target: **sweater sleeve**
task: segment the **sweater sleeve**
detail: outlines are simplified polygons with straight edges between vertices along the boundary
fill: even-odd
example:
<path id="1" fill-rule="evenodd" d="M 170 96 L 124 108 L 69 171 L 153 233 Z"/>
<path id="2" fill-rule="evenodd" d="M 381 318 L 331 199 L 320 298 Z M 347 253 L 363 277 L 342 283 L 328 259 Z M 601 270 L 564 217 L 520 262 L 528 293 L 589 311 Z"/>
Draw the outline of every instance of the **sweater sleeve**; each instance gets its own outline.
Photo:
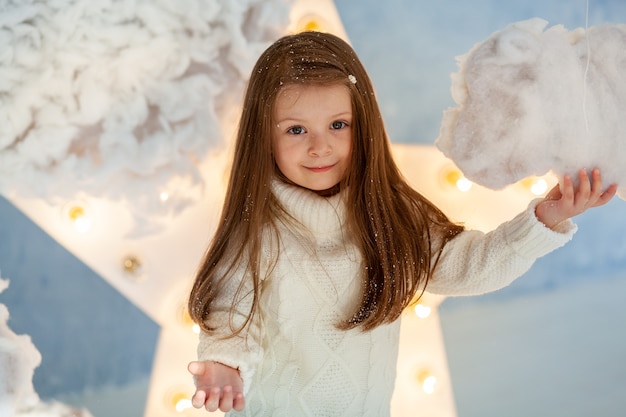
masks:
<path id="1" fill-rule="evenodd" d="M 198 361 L 215 361 L 239 370 L 244 386 L 244 395 L 247 393 L 257 365 L 263 354 L 260 342 L 260 326 L 256 317 L 240 334 L 231 337 L 232 329 L 238 329 L 245 321 L 251 309 L 253 298 L 252 280 L 245 267 L 241 267 L 230 273 L 225 287 L 212 307 L 212 311 L 206 323 L 215 330 L 209 333 L 202 331 L 199 337 L 199 343 L 197 349 Z M 231 310 L 232 305 L 236 307 Z"/>
<path id="2" fill-rule="evenodd" d="M 567 243 L 578 229 L 570 219 L 560 223 L 555 230 L 549 229 L 535 217 L 535 208 L 540 199 L 536 199 L 529 204 L 528 208 L 510 221 L 504 223 L 494 230 L 486 234 L 479 231 L 469 230 L 462 232 L 447 243 L 444 247 L 438 264 L 426 289 L 430 293 L 446 295 L 477 295 L 497 290 L 507 286 L 517 278 L 529 270 L 537 258 L 545 255 Z"/>

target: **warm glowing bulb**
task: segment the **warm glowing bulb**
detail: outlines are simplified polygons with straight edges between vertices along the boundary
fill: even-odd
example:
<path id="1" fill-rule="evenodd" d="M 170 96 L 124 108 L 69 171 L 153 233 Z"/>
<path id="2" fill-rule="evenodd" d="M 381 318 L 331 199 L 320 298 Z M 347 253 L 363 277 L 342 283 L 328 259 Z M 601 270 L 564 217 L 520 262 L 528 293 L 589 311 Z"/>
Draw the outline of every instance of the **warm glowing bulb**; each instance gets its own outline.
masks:
<path id="1" fill-rule="evenodd" d="M 140 259 L 135 256 L 131 255 L 129 255 L 124 258 L 122 262 L 123 266 L 123 268 L 126 272 L 131 274 L 135 274 L 139 272 L 142 265 Z"/>
<path id="2" fill-rule="evenodd" d="M 425 318 L 429 317 L 432 311 L 431 307 L 421 304 L 417 304 L 414 308 L 414 310 L 416 314 L 419 318 Z"/>
<path id="3" fill-rule="evenodd" d="M 445 179 L 448 184 L 455 184 L 462 178 L 462 174 L 458 170 L 454 169 L 450 169 L 444 174 Z"/>
<path id="4" fill-rule="evenodd" d="M 88 232 L 91 227 L 92 223 L 91 219 L 87 218 L 79 218 L 81 219 L 77 219 L 74 223 L 76 230 L 80 232 L 80 233 L 84 233 Z"/>
<path id="5" fill-rule="evenodd" d="M 190 399 L 186 398 L 182 398 L 184 399 L 181 399 L 176 403 L 175 408 L 177 412 L 181 413 L 188 409 L 192 407 L 192 403 Z"/>
<path id="6" fill-rule="evenodd" d="M 169 198 L 169 194 L 166 192 L 161 192 L 160 195 L 160 199 L 162 202 L 166 202 Z"/>
<path id="7" fill-rule="evenodd" d="M 79 206 L 73 206 L 69 208 L 68 213 L 68 217 L 69 217 L 71 221 L 76 221 L 80 219 L 85 216 L 85 210 L 83 207 Z"/>
<path id="8" fill-rule="evenodd" d="M 434 376 L 428 376 L 422 384 L 422 388 L 425 393 L 427 394 L 431 394 L 434 392 L 437 380 L 438 379 Z"/>
<path id="9" fill-rule="evenodd" d="M 168 396 L 166 396 L 166 401 L 172 408 L 176 410 L 176 412 L 181 413 L 188 409 L 192 407 L 192 403 L 187 394 L 185 394 L 182 390 L 180 391 L 177 390 Z"/>
<path id="10" fill-rule="evenodd" d="M 537 196 L 542 195 L 546 192 L 548 187 L 547 182 L 543 179 L 541 178 L 532 184 L 530 189 L 533 194 Z"/>
<path id="11" fill-rule="evenodd" d="M 453 186 L 462 192 L 466 192 L 470 190 L 472 186 L 472 182 L 465 178 L 459 169 L 455 167 L 448 167 L 443 173 L 442 178 L 444 183 L 448 186 Z"/>
<path id="12" fill-rule="evenodd" d="M 423 392 L 427 394 L 433 394 L 435 390 L 436 386 L 437 380 L 436 376 L 432 375 L 429 370 L 424 369 L 419 371 L 417 375 L 417 380 Z"/>
<path id="13" fill-rule="evenodd" d="M 520 182 L 523 187 L 531 192 L 534 196 L 539 196 L 543 195 L 547 191 L 548 187 L 547 181 L 543 178 L 529 177 L 524 179 Z"/>
<path id="14" fill-rule="evenodd" d="M 186 306 L 182 306 L 179 311 L 179 320 L 182 324 L 184 327 L 188 327 L 191 328 L 192 332 L 196 334 L 200 334 L 200 326 L 197 324 L 192 320 L 190 315 Z"/>
<path id="15" fill-rule="evenodd" d="M 462 192 L 466 192 L 470 190 L 472 186 L 472 182 L 465 178 L 466 177 L 461 177 L 456 183 L 457 188 Z"/>
<path id="16" fill-rule="evenodd" d="M 67 204 L 64 208 L 64 215 L 65 219 L 74 229 L 80 233 L 87 233 L 91 228 L 93 221 L 90 210 L 85 202 L 81 201 L 76 201 Z"/>
<path id="17" fill-rule="evenodd" d="M 298 31 L 302 32 L 307 31 L 313 31 L 322 32 L 326 31 L 327 25 L 324 19 L 320 16 L 315 14 L 310 14 L 312 15 L 307 15 L 301 18 L 297 26 L 298 27 Z"/>
<path id="18" fill-rule="evenodd" d="M 134 255 L 130 254 L 122 258 L 121 265 L 123 270 L 126 274 L 126 277 L 130 280 L 134 282 L 141 282 L 146 279 L 146 275 L 143 270 L 143 264 L 140 258 Z"/>

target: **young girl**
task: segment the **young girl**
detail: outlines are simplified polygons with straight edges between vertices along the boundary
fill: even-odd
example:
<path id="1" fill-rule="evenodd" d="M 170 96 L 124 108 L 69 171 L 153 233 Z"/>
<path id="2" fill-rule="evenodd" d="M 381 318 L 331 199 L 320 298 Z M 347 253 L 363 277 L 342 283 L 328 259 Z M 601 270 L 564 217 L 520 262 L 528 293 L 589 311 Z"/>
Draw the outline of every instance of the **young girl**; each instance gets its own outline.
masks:
<path id="1" fill-rule="evenodd" d="M 189 298 L 189 313 L 202 328 L 198 350 L 199 361 L 188 364 L 197 386 L 193 406 L 251 416 L 376 416 L 388 416 L 394 386 L 401 312 L 426 290 L 433 293 L 460 295 L 480 294 L 502 288 L 529 269 L 535 259 L 568 242 L 577 227 L 568 218 L 609 201 L 616 192 L 615 184 L 603 191 L 599 170 L 578 172 L 578 187 L 570 177 L 518 216 L 488 234 L 464 230 L 408 185 L 391 158 L 389 143 L 370 80 L 351 46 L 331 34 L 306 32 L 279 39 L 262 54 L 252 72 L 243 106 L 231 175 L 219 227 L 200 268 Z"/>

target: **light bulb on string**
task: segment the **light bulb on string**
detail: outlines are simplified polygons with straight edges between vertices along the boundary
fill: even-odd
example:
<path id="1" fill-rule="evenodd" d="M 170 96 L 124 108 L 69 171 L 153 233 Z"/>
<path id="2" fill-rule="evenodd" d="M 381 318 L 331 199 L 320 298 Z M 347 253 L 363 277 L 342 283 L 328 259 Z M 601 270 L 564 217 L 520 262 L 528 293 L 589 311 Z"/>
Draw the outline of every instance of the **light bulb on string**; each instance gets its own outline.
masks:
<path id="1" fill-rule="evenodd" d="M 316 14 L 307 14 L 298 20 L 297 29 L 300 32 L 310 31 L 323 32 L 328 32 L 328 24 L 324 18 Z"/>
<path id="2" fill-rule="evenodd" d="M 191 400 L 185 397 L 186 398 L 180 398 L 177 402 L 175 406 L 175 408 L 177 412 L 181 413 L 186 410 L 192 408 L 192 404 Z"/>
<path id="3" fill-rule="evenodd" d="M 140 258 L 133 254 L 129 254 L 124 256 L 122 260 L 122 268 L 128 278 L 133 281 L 138 282 L 145 280 L 145 275 L 143 269 L 143 264 Z"/>
<path id="4" fill-rule="evenodd" d="M 525 189 L 531 192 L 533 195 L 538 196 L 544 195 L 548 189 L 548 185 L 547 181 L 543 178 L 539 177 L 528 177 L 520 180 L 520 185 Z"/>
<path id="5" fill-rule="evenodd" d="M 434 393 L 436 389 L 437 377 L 428 369 L 424 368 L 424 369 L 419 370 L 416 376 L 417 381 L 421 389 L 424 393 L 429 395 Z"/>
<path id="6" fill-rule="evenodd" d="M 531 191 L 533 194 L 538 196 L 544 194 L 547 190 L 547 184 L 545 180 L 543 179 L 538 179 L 531 187 Z"/>
<path id="7" fill-rule="evenodd" d="M 444 186 L 449 187 L 454 187 L 462 192 L 467 192 L 473 187 L 473 183 L 465 177 L 461 171 L 455 166 L 449 165 L 442 170 L 441 174 L 440 179 Z"/>
<path id="8" fill-rule="evenodd" d="M 466 178 L 462 177 L 456 181 L 456 186 L 460 191 L 465 192 L 469 191 L 472 187 L 473 183 Z"/>
<path id="9" fill-rule="evenodd" d="M 63 221 L 67 224 L 71 226 L 71 228 L 80 233 L 87 233 L 91 228 L 93 224 L 93 216 L 92 211 L 88 203 L 82 200 L 69 201 L 63 208 L 62 213 Z"/>
<path id="10" fill-rule="evenodd" d="M 182 389 L 178 388 L 174 388 L 167 393 L 165 397 L 165 402 L 169 409 L 176 411 L 178 413 L 183 413 L 188 409 L 192 408 L 191 397 Z"/>
<path id="11" fill-rule="evenodd" d="M 192 320 L 186 305 L 180 306 L 178 317 L 180 323 L 186 328 L 190 328 L 193 333 L 198 334 L 200 333 L 200 326 Z"/>
<path id="12" fill-rule="evenodd" d="M 418 303 L 414 308 L 415 314 L 420 318 L 424 319 L 430 316 L 432 312 L 432 308 L 422 303 Z"/>

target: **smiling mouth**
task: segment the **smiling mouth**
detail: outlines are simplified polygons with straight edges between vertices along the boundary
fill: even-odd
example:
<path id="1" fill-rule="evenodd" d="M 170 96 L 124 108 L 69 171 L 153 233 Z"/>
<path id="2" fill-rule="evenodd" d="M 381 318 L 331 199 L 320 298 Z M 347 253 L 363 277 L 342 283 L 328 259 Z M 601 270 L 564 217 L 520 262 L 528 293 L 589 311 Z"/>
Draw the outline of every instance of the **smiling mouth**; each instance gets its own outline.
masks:
<path id="1" fill-rule="evenodd" d="M 329 165 L 317 167 L 307 167 L 305 168 L 315 173 L 321 173 L 326 172 L 333 168 L 335 165 L 334 163 L 333 165 Z"/>

